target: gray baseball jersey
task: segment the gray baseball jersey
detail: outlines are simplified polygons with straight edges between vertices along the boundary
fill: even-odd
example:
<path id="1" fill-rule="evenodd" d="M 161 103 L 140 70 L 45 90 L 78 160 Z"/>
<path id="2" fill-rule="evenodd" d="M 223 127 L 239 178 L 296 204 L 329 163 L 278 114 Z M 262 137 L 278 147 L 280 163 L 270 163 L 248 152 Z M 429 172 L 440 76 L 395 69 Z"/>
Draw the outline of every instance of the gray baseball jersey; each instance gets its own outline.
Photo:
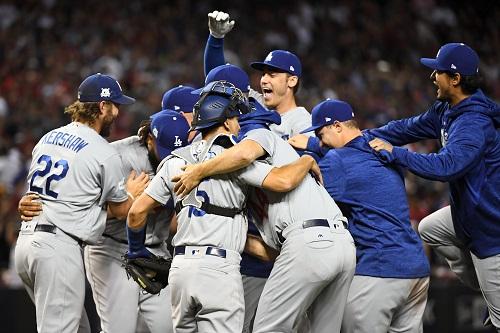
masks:
<path id="1" fill-rule="evenodd" d="M 308 174 L 298 187 L 291 191 L 286 193 L 280 193 L 256 189 L 252 198 L 252 205 L 255 210 L 261 212 L 261 223 L 257 221 L 257 226 L 267 244 L 277 249 L 281 246 L 277 235 L 282 232 L 285 228 L 297 222 L 320 218 L 338 220 L 342 215 L 341 211 L 325 189 L 319 184 Z M 300 157 L 291 146 L 285 141 L 280 139 L 276 134 L 264 129 L 256 129 L 248 132 L 244 140 L 252 140 L 258 143 L 268 154 L 267 161 L 277 167 L 294 162 Z"/>
<path id="2" fill-rule="evenodd" d="M 97 311 L 101 321 L 101 329 L 105 332 L 113 332 L 134 333 L 140 318 L 151 333 L 162 332 L 168 333 L 173 331 L 171 316 L 170 291 L 169 287 L 162 290 L 159 295 L 153 295 L 142 292 L 137 283 L 128 278 L 122 264 L 122 256 L 128 250 L 126 230 L 126 221 L 110 217 L 107 221 L 102 241 L 95 245 L 85 246 L 85 261 L 87 277 L 90 282 Z M 148 214 L 145 244 L 153 254 L 165 257 L 171 256 L 166 247 L 166 241 L 169 235 L 169 225 L 174 212 L 172 201 L 169 205 L 156 209 Z M 128 174 L 133 170 L 138 174 L 145 171 L 152 179 L 154 171 L 148 157 L 148 149 L 141 144 L 138 136 L 133 136 L 116 141 L 111 144 L 120 154 L 123 162 L 122 166 L 124 174 Z"/>
<path id="3" fill-rule="evenodd" d="M 188 245 L 210 245 L 220 247 L 242 253 L 246 241 L 247 223 L 243 211 L 232 218 L 218 215 L 206 214 L 195 209 L 190 208 L 182 210 L 178 216 L 178 225 L 177 232 L 173 239 L 173 246 Z M 272 168 L 269 164 L 256 162 L 246 168 L 234 173 L 210 178 L 201 182 L 196 190 L 196 196 L 202 200 L 221 207 L 236 208 L 244 208 L 249 185 L 260 187 L 265 178 Z M 164 163 L 145 191 L 150 196 L 158 202 L 164 204 L 172 198 L 171 190 L 174 186 L 170 179 L 175 175 L 180 173 L 180 168 L 187 163 L 180 158 L 174 157 Z M 209 142 L 203 140 L 181 149 L 189 150 L 194 159 L 199 162 L 213 157 L 222 152 L 224 148 L 214 143 L 203 157 L 199 155 Z M 226 135 L 220 135 L 215 141 L 219 138 Z"/>
<path id="4" fill-rule="evenodd" d="M 43 210 L 41 214 L 29 222 L 23 222 L 16 246 L 15 257 L 16 269 L 36 307 L 37 326 L 38 332 L 77 332 L 82 317 L 85 294 L 85 279 L 81 248 L 76 238 L 92 243 L 98 240 L 105 226 L 107 201 L 122 202 L 127 200 L 120 158 L 115 149 L 93 129 L 81 123 L 74 122 L 45 134 L 33 150 L 33 157 L 28 176 L 29 191 L 40 194 Z"/>
<path id="5" fill-rule="evenodd" d="M 281 250 L 260 298 L 254 323 L 254 333 L 283 331 L 291 332 L 297 329 L 300 322 L 308 309 L 311 331 L 316 332 L 335 332 L 340 330 L 340 325 L 355 267 L 355 249 L 353 239 L 341 221 L 344 219 L 339 208 L 324 188 L 310 176 L 306 176 L 298 187 L 287 193 L 276 193 L 259 189 L 255 189 L 252 199 L 251 207 L 254 212 L 260 212 L 260 217 L 257 221 L 257 226 L 267 244 Z M 256 129 L 248 132 L 245 140 L 254 140 L 267 152 L 267 161 L 277 167 L 298 160 L 298 155 L 289 144 L 267 129 Z"/>
<path id="6" fill-rule="evenodd" d="M 271 131 L 275 133 L 283 139 L 287 140 L 291 137 L 298 134 L 303 130 L 311 126 L 311 115 L 305 108 L 301 107 L 297 107 L 281 114 L 281 125 L 271 124 L 270 127 Z"/>
<path id="7" fill-rule="evenodd" d="M 303 130 L 311 126 L 311 114 L 303 107 L 296 107 L 282 114 L 281 115 L 281 125 L 271 124 L 270 127 L 271 131 L 275 133 L 280 137 L 285 140 L 287 140 L 291 137 L 298 134 Z M 260 103 L 264 106 L 263 96 L 258 92 L 250 88 L 249 97 L 253 97 Z M 313 131 L 305 134 L 308 135 L 314 135 Z"/>
<path id="8" fill-rule="evenodd" d="M 120 154 L 122 158 L 124 175 L 133 170 L 138 174 L 143 171 L 148 174 L 150 179 L 154 177 L 155 173 L 148 158 L 148 152 L 146 147 L 141 144 L 138 136 L 133 136 L 110 143 Z M 146 238 L 145 242 L 146 246 L 153 244 L 157 245 L 165 241 L 169 235 L 169 227 L 171 218 L 174 212 L 173 201 L 167 203 L 164 207 L 157 209 L 149 214 L 147 220 Z M 127 238 L 125 226 L 125 221 L 113 218 L 106 221 L 106 228 L 104 234 L 111 236 L 116 239 L 127 242 Z"/>
<path id="9" fill-rule="evenodd" d="M 128 200 L 124 185 L 125 175 L 122 170 L 120 157 L 117 151 L 102 137 L 94 130 L 87 126 L 77 122 L 73 122 L 67 125 L 52 131 L 43 136 L 33 150 L 33 157 L 28 176 L 29 191 L 39 193 L 43 207 L 42 217 L 62 230 L 88 243 L 95 243 L 100 237 L 105 227 L 106 217 L 106 201 L 121 202 Z"/>
<path id="10" fill-rule="evenodd" d="M 244 308 L 242 278 L 239 271 L 240 255 L 246 242 L 247 222 L 243 210 L 232 217 L 204 213 L 206 212 L 188 205 L 178 213 L 178 229 L 173 241 L 176 251 L 182 248 L 182 254 L 175 256 L 170 270 L 169 283 L 172 289 L 172 307 L 174 330 L 180 332 L 208 331 L 219 332 L 241 332 L 243 327 Z M 230 174 L 210 178 L 202 182 L 194 190 L 197 199 L 219 207 L 234 208 L 244 208 L 249 185 L 260 186 L 272 168 L 266 164 L 257 162 L 244 169 Z M 188 161 L 199 162 L 212 158 L 224 150 L 221 144 L 230 142 L 230 136 L 220 135 L 208 142 L 204 140 L 194 143 L 190 146 L 175 150 L 173 154 L 184 158 L 174 157 L 164 160 L 160 169 L 145 191 L 150 196 L 158 202 L 165 203 L 172 198 L 172 176 L 177 175 Z M 223 253 L 209 255 L 208 250 L 214 247 L 223 248 Z M 213 287 L 206 289 L 207 284 Z M 196 314 L 192 309 L 197 308 Z"/>

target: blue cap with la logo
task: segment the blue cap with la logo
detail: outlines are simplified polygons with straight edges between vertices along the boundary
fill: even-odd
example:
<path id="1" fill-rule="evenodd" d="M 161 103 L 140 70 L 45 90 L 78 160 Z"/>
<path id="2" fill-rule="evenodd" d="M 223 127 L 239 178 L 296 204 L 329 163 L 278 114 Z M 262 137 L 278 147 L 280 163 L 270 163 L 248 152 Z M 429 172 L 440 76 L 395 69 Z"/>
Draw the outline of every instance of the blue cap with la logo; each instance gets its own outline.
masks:
<path id="1" fill-rule="evenodd" d="M 188 137 L 189 125 L 185 118 L 178 112 L 171 110 L 163 110 L 150 116 L 151 121 L 150 130 L 153 135 L 154 136 L 159 159 L 162 160 L 169 155 L 173 150 L 188 145 Z"/>
<path id="2" fill-rule="evenodd" d="M 266 67 L 272 70 L 276 70 L 280 72 L 284 72 L 300 77 L 301 75 L 301 64 L 299 58 L 294 54 L 288 51 L 282 50 L 274 50 L 268 54 L 263 62 L 254 62 L 250 64 L 251 67 L 258 70 L 264 70 Z"/>
<path id="3" fill-rule="evenodd" d="M 96 73 L 86 78 L 80 85 L 78 89 L 78 100 L 81 102 L 91 102 L 110 101 L 116 104 L 121 104 L 125 105 L 132 104 L 136 101 L 134 98 L 124 95 L 118 82 L 110 76 L 99 73 Z"/>

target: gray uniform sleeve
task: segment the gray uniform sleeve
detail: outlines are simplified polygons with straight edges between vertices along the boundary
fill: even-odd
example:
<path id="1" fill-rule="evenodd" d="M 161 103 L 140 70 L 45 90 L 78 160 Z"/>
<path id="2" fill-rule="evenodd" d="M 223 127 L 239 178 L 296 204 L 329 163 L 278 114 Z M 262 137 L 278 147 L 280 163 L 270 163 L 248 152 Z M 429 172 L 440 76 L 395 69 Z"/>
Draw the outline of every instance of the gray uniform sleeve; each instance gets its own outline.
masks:
<path id="1" fill-rule="evenodd" d="M 247 184 L 256 187 L 262 187 L 262 183 L 273 168 L 273 166 L 259 161 L 255 161 L 244 169 L 241 172 L 237 177 Z"/>
<path id="2" fill-rule="evenodd" d="M 146 195 L 147 194 L 156 201 L 164 206 L 169 201 L 172 196 L 172 194 L 168 186 L 167 179 L 168 181 L 168 172 L 167 167 L 168 163 L 165 163 L 163 166 L 151 181 L 145 190 Z"/>
<path id="3" fill-rule="evenodd" d="M 269 131 L 265 129 L 257 129 L 248 132 L 244 140 L 252 140 L 256 142 L 266 151 L 269 156 L 274 156 L 276 145 L 275 141 L 276 137 Z"/>
<path id="4" fill-rule="evenodd" d="M 124 174 L 122 162 L 121 158 L 119 154 L 115 154 L 106 159 L 101 165 L 102 184 L 102 188 L 101 205 L 108 201 L 113 202 L 123 202 L 127 200 L 127 195 L 125 187 L 125 183 L 126 175 Z"/>
<path id="5" fill-rule="evenodd" d="M 173 196 L 172 190 L 173 186 L 171 179 L 174 176 L 182 172 L 181 167 L 185 166 L 186 162 L 179 158 L 172 157 L 162 163 L 157 173 L 148 186 L 145 190 L 146 195 L 147 194 L 160 204 L 165 205 Z"/>

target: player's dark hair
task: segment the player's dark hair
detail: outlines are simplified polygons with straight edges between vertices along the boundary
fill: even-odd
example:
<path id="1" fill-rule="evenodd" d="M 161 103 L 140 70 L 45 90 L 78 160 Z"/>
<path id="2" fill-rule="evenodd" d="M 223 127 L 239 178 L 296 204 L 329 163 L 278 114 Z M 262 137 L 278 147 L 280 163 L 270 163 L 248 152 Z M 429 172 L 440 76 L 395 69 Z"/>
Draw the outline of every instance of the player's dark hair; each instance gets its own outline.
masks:
<path id="1" fill-rule="evenodd" d="M 479 74 L 471 75 L 461 75 L 460 73 L 460 80 L 458 86 L 460 86 L 462 90 L 462 92 L 466 95 L 471 95 L 475 93 L 480 87 L 482 83 L 482 78 Z M 448 77 L 452 78 L 456 77 L 457 73 L 449 72 L 448 71 L 444 71 L 447 75 Z"/>
<path id="2" fill-rule="evenodd" d="M 459 85 L 462 89 L 463 93 L 467 95 L 471 95 L 475 93 L 480 87 L 482 82 L 482 77 L 478 74 L 475 75 L 461 76 L 461 81 L 460 79 Z"/>
<path id="3" fill-rule="evenodd" d="M 93 125 L 100 114 L 100 110 L 99 106 L 100 102 L 84 102 L 76 101 L 65 108 L 64 113 L 71 115 L 71 120 Z"/>
<path id="4" fill-rule="evenodd" d="M 151 120 L 149 119 L 145 119 L 147 120 L 142 120 L 139 126 L 139 129 L 137 135 L 139 136 L 140 144 L 144 146 L 147 146 L 147 140 L 148 136 L 151 132 L 150 130 Z"/>

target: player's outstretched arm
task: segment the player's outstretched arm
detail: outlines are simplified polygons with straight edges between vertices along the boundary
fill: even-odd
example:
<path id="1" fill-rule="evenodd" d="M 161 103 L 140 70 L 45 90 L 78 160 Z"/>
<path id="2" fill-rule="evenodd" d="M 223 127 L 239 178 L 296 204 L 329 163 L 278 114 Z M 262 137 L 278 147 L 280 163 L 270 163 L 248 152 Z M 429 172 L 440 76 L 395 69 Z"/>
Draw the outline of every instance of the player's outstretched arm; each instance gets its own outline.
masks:
<path id="1" fill-rule="evenodd" d="M 129 176 L 126 183 L 126 188 L 128 196 L 127 200 L 122 202 L 117 203 L 113 202 L 108 202 L 108 217 L 115 217 L 119 219 L 125 219 L 134 201 L 144 190 L 147 186 L 149 182 L 149 176 L 142 171 L 137 177 L 135 171 L 132 171 Z"/>
<path id="2" fill-rule="evenodd" d="M 280 167 L 274 168 L 271 171 L 267 176 L 262 184 L 265 189 L 276 192 L 287 192 L 292 190 L 299 185 L 311 170 L 321 181 L 321 173 L 318 166 L 313 157 L 308 155 L 304 155 L 297 160 L 297 161 Z"/>
<path id="3" fill-rule="evenodd" d="M 262 238 L 251 234 L 247 234 L 247 240 L 245 246 L 244 251 L 249 254 L 256 257 L 261 260 L 266 261 L 271 261 L 275 260 L 279 253 L 279 252 L 266 245 Z"/>
<path id="4" fill-rule="evenodd" d="M 204 179 L 204 178 L 220 174 L 224 174 L 238 170 L 248 166 L 259 157 L 264 156 L 265 152 L 263 148 L 256 142 L 252 140 L 245 140 L 226 150 L 212 159 L 199 164 L 189 165 L 183 168 L 184 172 L 172 178 L 172 181 L 175 182 L 174 191 L 178 196 L 182 197 L 186 195 Z"/>
<path id="5" fill-rule="evenodd" d="M 18 211 L 20 215 L 22 221 L 31 221 L 34 217 L 39 215 L 42 211 L 42 203 L 36 200 L 39 199 L 39 195 L 35 193 L 28 193 L 23 196 L 20 200 L 18 204 Z"/>

